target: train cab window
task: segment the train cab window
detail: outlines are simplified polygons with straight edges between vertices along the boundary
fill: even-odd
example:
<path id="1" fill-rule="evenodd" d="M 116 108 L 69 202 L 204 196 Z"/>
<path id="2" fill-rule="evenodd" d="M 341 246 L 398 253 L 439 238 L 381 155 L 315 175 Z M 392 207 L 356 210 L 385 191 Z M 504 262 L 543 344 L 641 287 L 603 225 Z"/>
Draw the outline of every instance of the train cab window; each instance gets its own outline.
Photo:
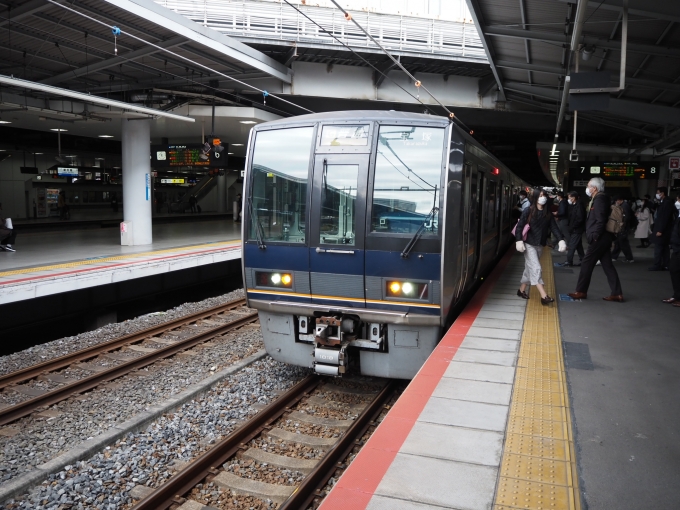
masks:
<path id="1" fill-rule="evenodd" d="M 355 204 L 357 193 L 359 166 L 348 164 L 324 164 L 322 185 L 321 206 L 320 239 L 321 244 L 334 244 L 355 245 Z"/>
<path id="2" fill-rule="evenodd" d="M 413 234 L 425 223 L 426 229 L 425 234 L 439 235 L 439 215 L 438 210 L 441 192 L 441 179 L 445 129 L 409 126 L 380 126 L 375 168 L 372 208 L 371 231 L 378 233 Z"/>
<path id="3" fill-rule="evenodd" d="M 270 242 L 304 243 L 306 239 L 306 203 L 309 166 L 314 131 L 312 127 L 304 127 L 257 132 L 253 154 L 251 192 L 244 205 L 250 212 L 251 220 L 248 232 L 249 240 L 258 239 L 258 230 L 263 241 Z"/>
<path id="4" fill-rule="evenodd" d="M 496 227 L 496 222 L 497 200 L 498 200 L 497 193 L 497 183 L 489 180 L 487 183 L 487 187 L 485 201 L 485 209 L 484 213 L 485 217 L 484 224 L 485 226 L 484 231 L 486 232 L 490 231 Z"/>

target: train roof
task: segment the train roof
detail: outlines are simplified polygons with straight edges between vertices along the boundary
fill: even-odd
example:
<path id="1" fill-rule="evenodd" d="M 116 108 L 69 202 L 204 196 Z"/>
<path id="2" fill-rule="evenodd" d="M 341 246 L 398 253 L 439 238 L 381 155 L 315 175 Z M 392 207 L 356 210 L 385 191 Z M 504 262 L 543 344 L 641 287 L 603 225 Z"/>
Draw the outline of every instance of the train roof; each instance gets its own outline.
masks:
<path id="1" fill-rule="evenodd" d="M 449 120 L 444 117 L 408 112 L 376 110 L 353 110 L 349 111 L 340 111 L 309 114 L 281 119 L 260 124 L 268 126 L 283 124 L 314 122 L 339 121 L 386 121 L 384 120 L 436 123 L 446 126 L 449 124 Z"/>

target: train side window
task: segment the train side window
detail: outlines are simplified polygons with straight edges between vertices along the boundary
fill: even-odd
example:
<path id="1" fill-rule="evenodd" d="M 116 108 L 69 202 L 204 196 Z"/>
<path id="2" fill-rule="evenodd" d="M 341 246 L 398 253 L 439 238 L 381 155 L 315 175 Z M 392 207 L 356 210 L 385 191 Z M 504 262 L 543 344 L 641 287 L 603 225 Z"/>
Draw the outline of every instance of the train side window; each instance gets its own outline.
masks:
<path id="1" fill-rule="evenodd" d="M 375 167 L 371 227 L 371 232 L 382 233 L 413 234 L 425 223 L 426 227 L 425 234 L 439 234 L 439 215 L 435 208 L 439 207 L 441 192 L 441 181 L 443 150 L 445 129 L 413 126 L 384 126 L 380 126 Z"/>
<path id="2" fill-rule="evenodd" d="M 359 166 L 351 164 L 329 164 L 324 166 L 324 173 L 322 186 L 320 234 L 322 244 L 334 244 L 355 245 L 355 204 L 357 193 Z"/>
<path id="3" fill-rule="evenodd" d="M 244 208 L 249 208 L 251 220 L 248 232 L 248 240 L 254 240 L 258 238 L 256 229 L 259 229 L 263 241 L 272 242 L 304 243 L 307 237 L 306 214 L 307 186 L 314 128 L 310 127 L 301 127 L 257 132 L 253 153 L 251 195 L 244 204 Z"/>
<path id="4" fill-rule="evenodd" d="M 484 231 L 486 232 L 490 231 L 496 227 L 497 192 L 497 183 L 489 180 L 487 183 L 485 210 L 484 212 L 485 216 L 485 226 Z"/>

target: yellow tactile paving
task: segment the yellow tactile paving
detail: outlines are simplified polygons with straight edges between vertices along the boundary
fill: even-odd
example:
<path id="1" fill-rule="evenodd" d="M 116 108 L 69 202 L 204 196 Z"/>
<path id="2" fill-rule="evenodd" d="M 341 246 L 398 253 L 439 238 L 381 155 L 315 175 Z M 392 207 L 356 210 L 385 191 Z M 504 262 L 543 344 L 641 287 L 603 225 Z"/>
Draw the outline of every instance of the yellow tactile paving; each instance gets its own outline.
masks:
<path id="1" fill-rule="evenodd" d="M 577 510 L 581 508 L 569 402 L 560 332 L 557 305 L 545 307 L 540 304 L 540 297 L 536 289 L 532 288 L 526 312 L 523 332 L 520 347 L 497 490 L 493 510 L 527 509 L 532 510 Z M 550 252 L 545 250 L 542 258 L 543 276 L 547 293 L 555 297 L 552 258 Z"/>
<path id="2" fill-rule="evenodd" d="M 240 244 L 240 240 L 236 241 L 220 242 L 180 247 L 154 251 L 99 258 L 37 267 L 0 272 L 0 278 L 10 276 L 62 269 L 69 269 L 89 265 L 111 262 L 117 262 L 123 260 L 155 256 L 164 254 L 208 248 L 215 248 L 231 246 Z"/>

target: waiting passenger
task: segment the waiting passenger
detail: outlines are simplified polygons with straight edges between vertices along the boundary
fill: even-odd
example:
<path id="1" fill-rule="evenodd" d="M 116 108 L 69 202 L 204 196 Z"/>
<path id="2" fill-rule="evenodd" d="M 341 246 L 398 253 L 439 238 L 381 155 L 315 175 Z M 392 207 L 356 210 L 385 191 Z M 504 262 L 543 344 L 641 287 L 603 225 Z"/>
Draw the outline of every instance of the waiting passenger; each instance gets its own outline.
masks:
<path id="1" fill-rule="evenodd" d="M 669 267 L 673 291 L 673 295 L 671 298 L 663 300 L 664 303 L 669 303 L 676 307 L 680 307 L 680 217 L 675 220 L 670 239 L 670 245 L 673 252 L 670 261 Z M 680 195 L 676 197 L 675 207 L 680 215 Z"/>
<path id="2" fill-rule="evenodd" d="M 651 227 L 652 221 L 652 213 L 647 199 L 642 199 L 635 214 L 638 221 L 634 237 L 636 239 L 640 239 L 640 245 L 635 246 L 638 248 L 647 248 L 650 244 L 648 238 L 652 231 Z"/>
<path id="3" fill-rule="evenodd" d="M 530 207 L 530 204 L 527 193 L 524 189 L 519 192 L 519 199 L 520 197 L 519 203 L 517 207 L 522 212 Z"/>
<path id="4" fill-rule="evenodd" d="M 614 248 L 612 251 L 612 260 L 616 261 L 620 252 L 623 251 L 626 262 L 633 263 L 634 259 L 628 238 L 629 234 L 629 230 L 633 220 L 633 214 L 629 203 L 620 196 L 616 196 L 613 201 L 620 207 L 622 207 L 624 216 L 624 225 L 620 233 L 615 236 Z"/>
<path id="5" fill-rule="evenodd" d="M 16 237 L 16 231 L 13 226 L 11 218 L 5 218 L 2 209 L 2 205 L 0 202 L 0 250 L 4 251 L 15 252 L 15 248 L 13 247 Z"/>
<path id="6" fill-rule="evenodd" d="M 548 236 L 551 231 L 559 241 L 559 251 L 564 253 L 567 249 L 567 245 L 559 228 L 547 205 L 548 199 L 547 193 L 537 189 L 532 192 L 531 205 L 523 211 L 515 230 L 516 244 L 517 251 L 524 253 L 525 267 L 517 295 L 525 299 L 530 299 L 526 290 L 528 285 L 535 285 L 541 296 L 541 303 L 545 305 L 554 302 L 554 298 L 547 295 L 544 286 L 540 261 L 543 249 L 546 244 Z M 529 228 L 526 237 L 526 241 L 523 240 L 523 234 L 527 224 Z"/>
<path id="7" fill-rule="evenodd" d="M 677 211 L 675 209 L 671 200 L 667 195 L 667 187 L 658 187 L 656 197 L 659 202 L 658 206 L 654 214 L 654 222 L 652 239 L 655 243 L 654 256 L 654 264 L 649 269 L 649 271 L 657 271 L 668 270 L 670 258 L 670 237 Z"/>
<path id="8" fill-rule="evenodd" d="M 579 195 L 575 190 L 568 193 L 568 231 L 569 235 L 568 242 L 567 261 L 556 265 L 560 267 L 577 267 L 581 265 L 581 262 L 575 264 L 573 260 L 575 252 L 579 254 L 579 260 L 582 261 L 584 257 L 584 250 L 582 242 L 582 237 L 585 230 L 586 213 L 584 204 L 580 199 Z"/>
<path id="9" fill-rule="evenodd" d="M 573 299 L 586 299 L 588 290 L 596 263 L 600 262 L 609 282 L 611 294 L 603 299 L 607 301 L 623 302 L 622 290 L 618 274 L 611 260 L 611 246 L 615 235 L 610 233 L 605 229 L 611 212 L 611 202 L 608 196 L 604 193 L 605 185 L 604 180 L 600 178 L 591 178 L 586 189 L 586 194 L 593 199 L 586 221 L 586 238 L 589 245 L 582 263 L 575 292 L 568 294 Z"/>

